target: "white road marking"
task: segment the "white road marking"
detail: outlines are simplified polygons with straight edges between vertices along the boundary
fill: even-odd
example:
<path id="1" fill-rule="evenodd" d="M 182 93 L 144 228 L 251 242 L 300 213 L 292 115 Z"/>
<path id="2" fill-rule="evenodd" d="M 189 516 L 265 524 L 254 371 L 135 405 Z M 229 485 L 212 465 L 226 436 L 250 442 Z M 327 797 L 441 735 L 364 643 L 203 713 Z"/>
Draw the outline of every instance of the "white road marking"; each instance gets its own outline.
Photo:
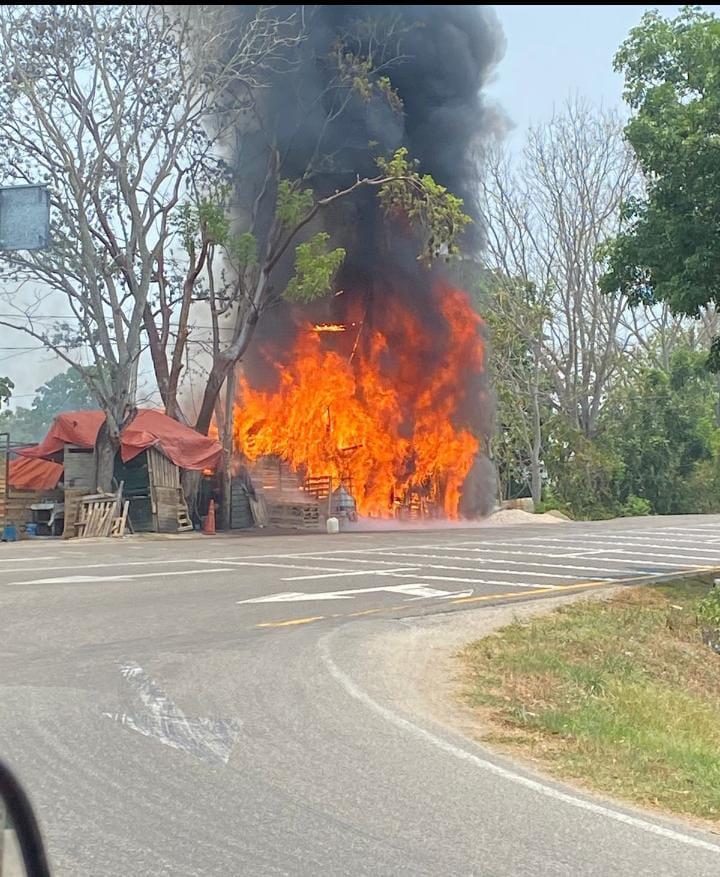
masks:
<path id="1" fill-rule="evenodd" d="M 244 604 L 330 600 L 340 600 L 351 599 L 356 596 L 362 594 L 384 592 L 395 593 L 418 598 L 443 597 L 456 597 L 461 595 L 457 592 L 450 592 L 429 587 L 420 582 L 412 584 L 343 590 L 339 591 L 310 593 L 294 592 L 277 593 L 239 601 L 238 604 Z"/>
<path id="2" fill-rule="evenodd" d="M 126 662 L 121 665 L 120 671 L 137 703 L 135 714 L 120 713 L 116 714 L 102 713 L 107 717 L 145 736 L 154 738 L 165 745 L 185 751 L 193 755 L 220 761 L 226 765 L 240 731 L 240 723 L 233 720 L 215 720 L 207 718 L 189 718 L 145 672 L 140 666 L 132 662 Z"/>
<path id="3" fill-rule="evenodd" d="M 598 567 L 586 567 L 573 564 L 569 565 L 553 563 L 538 563 L 530 561 L 515 561 L 502 558 L 495 559 L 483 557 L 478 557 L 476 561 L 472 557 L 430 554 L 420 554 L 409 551 L 404 552 L 392 552 L 398 557 L 451 560 L 456 560 L 468 563 L 474 562 L 481 565 L 491 563 L 512 565 L 526 567 L 538 567 L 542 569 L 572 569 L 587 572 L 598 572 Z M 472 567 L 464 567 L 450 566 L 422 563 L 422 568 L 474 571 Z M 552 576 L 562 579 L 576 579 L 577 576 L 530 571 L 528 575 L 541 576 L 545 577 Z M 493 570 L 493 572 L 516 574 L 518 570 Z M 375 559 L 361 562 L 375 563 Z M 348 562 L 357 562 L 352 559 L 348 559 Z"/>
<path id="4" fill-rule="evenodd" d="M 456 582 L 470 584 L 479 584 L 508 587 L 528 588 L 533 589 L 541 588 L 551 590 L 555 589 L 563 586 L 538 583 L 517 582 L 504 580 L 491 580 L 476 578 L 465 578 L 449 576 L 441 576 L 421 574 L 395 573 L 386 573 L 391 577 L 409 578 L 416 577 L 420 577 L 425 580 L 449 582 Z"/>
<path id="5" fill-rule="evenodd" d="M 470 763 L 484 771 L 521 786 L 540 795 L 602 817 L 608 818 L 664 839 L 720 854 L 720 846 L 695 836 L 661 826 L 649 821 L 576 796 L 503 767 L 462 748 L 406 719 L 378 703 L 339 668 L 331 657 L 327 642 L 328 636 L 324 636 L 318 645 L 322 661 L 330 674 L 349 696 L 360 702 L 388 722 L 420 739 L 461 760 Z"/>
<path id="6" fill-rule="evenodd" d="M 8 557 L 4 558 L 0 558 L 0 563 L 9 563 L 26 562 L 30 559 L 35 560 L 51 560 L 58 559 L 58 555 L 36 555 L 31 558 L 25 556 L 21 557 L 13 557 L 15 558 Z"/>
<path id="7" fill-rule="evenodd" d="M 267 562 L 236 560 L 211 560 L 207 559 L 198 562 L 213 564 L 217 564 L 237 566 L 266 567 L 307 570 L 313 570 L 330 574 L 334 573 L 336 574 L 345 572 L 342 568 L 312 566 L 278 562 Z"/>
<path id="8" fill-rule="evenodd" d="M 120 559 L 112 558 L 102 563 L 78 564 L 70 564 L 66 562 L 58 566 L 49 566 L 39 567 L 35 566 L 24 568 L 15 568 L 7 571 L 13 573 L 30 571 L 31 572 L 49 572 L 57 570 L 67 570 L 69 566 L 73 571 L 85 569 L 115 569 L 119 567 L 164 566 L 171 564 L 218 564 L 218 559 L 174 558 L 167 558 L 160 560 L 126 561 Z"/>
<path id="9" fill-rule="evenodd" d="M 629 560 L 622 558 L 615 559 L 598 556 L 608 553 L 603 549 L 598 549 L 587 553 L 593 555 L 591 561 L 596 558 L 602 569 L 605 563 L 628 563 L 657 566 L 675 567 L 685 569 L 688 565 L 684 563 L 666 563 L 654 561 L 654 555 L 648 560 L 641 559 Z M 599 567 L 583 566 L 578 566 L 574 564 L 536 563 L 522 561 L 516 561 L 478 557 L 478 562 L 501 562 L 526 566 L 539 566 L 552 569 L 561 568 L 584 570 L 591 572 Z M 530 549 L 524 552 L 515 552 L 495 550 L 488 550 L 488 553 L 517 556 L 517 555 L 526 556 L 530 554 L 534 557 L 545 557 L 567 559 L 577 557 L 584 558 L 585 554 L 546 554 Z M 485 552 L 486 549 L 461 548 L 456 550 L 470 552 Z M 443 555 L 436 556 L 451 559 L 466 560 L 465 557 L 452 557 Z M 436 555 L 408 555 L 412 556 L 423 556 L 432 557 Z M 627 552 L 634 556 L 634 552 Z M 472 560 L 468 556 L 467 561 Z"/>
<path id="10" fill-rule="evenodd" d="M 306 575 L 283 577 L 283 581 L 317 580 L 328 578 L 339 578 L 370 575 L 390 575 L 401 572 L 411 572 L 419 568 L 421 564 L 408 564 L 401 567 L 396 567 L 392 569 L 348 570 L 340 570 L 336 572 L 331 572 L 312 575 Z M 307 567 L 297 567 L 302 569 Z"/>
<path id="11" fill-rule="evenodd" d="M 350 557 L 346 557 L 334 555 L 330 558 L 326 557 L 319 552 L 317 555 L 310 556 L 306 559 L 323 561 L 324 560 L 331 560 L 333 563 L 338 562 L 361 564 L 396 566 L 398 561 L 380 559 L 374 555 L 370 558 Z M 282 558 L 285 555 L 277 555 Z"/>
<path id="12" fill-rule="evenodd" d="M 25 581 L 11 582 L 10 585 L 20 585 L 80 583 L 112 581 L 123 581 L 137 579 L 143 579 L 156 577 L 193 575 L 198 577 L 213 574 L 233 572 L 232 568 L 222 569 L 213 568 L 209 570 L 200 570 L 196 569 L 179 571 L 173 570 L 166 570 L 159 572 L 104 576 L 80 575 L 40 579 Z"/>
<path id="13" fill-rule="evenodd" d="M 602 553 L 619 553 L 636 555 L 642 553 L 644 549 L 651 549 L 672 550 L 673 545 L 641 544 L 621 539 L 613 540 L 612 544 L 608 544 L 605 540 L 589 539 L 587 543 L 606 545 Z M 652 552 L 652 557 L 680 558 L 693 559 L 697 561 L 710 559 L 694 556 L 698 554 L 705 554 L 720 560 L 720 548 L 716 550 L 704 549 L 693 549 L 684 548 L 670 554 Z M 619 545 L 623 548 L 615 549 L 612 545 Z M 679 552 L 692 552 L 687 555 Z M 551 542 L 556 540 L 546 540 Z"/>

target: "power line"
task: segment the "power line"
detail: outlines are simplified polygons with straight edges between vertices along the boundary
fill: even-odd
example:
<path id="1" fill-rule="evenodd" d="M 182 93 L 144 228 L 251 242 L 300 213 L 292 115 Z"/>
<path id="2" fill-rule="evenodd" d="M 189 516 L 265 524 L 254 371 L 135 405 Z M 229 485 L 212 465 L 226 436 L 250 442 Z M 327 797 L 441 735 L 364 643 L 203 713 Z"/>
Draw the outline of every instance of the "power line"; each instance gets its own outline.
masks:
<path id="1" fill-rule="evenodd" d="M 0 319 L 18 319 L 23 318 L 37 321 L 61 319 L 62 320 L 80 320 L 76 315 L 65 314 L 61 315 L 57 314 L 47 314 L 40 316 L 36 315 L 28 318 L 27 314 L 16 314 L 0 313 Z M 214 326 L 190 323 L 188 327 L 192 328 L 212 330 Z M 235 326 L 218 325 L 218 330 L 233 330 Z M 9 327 L 5 326 L 4 328 L 13 328 L 19 331 L 24 331 L 23 327 L 19 326 L 15 327 Z M 171 321 L 168 325 L 175 328 L 181 324 Z"/>

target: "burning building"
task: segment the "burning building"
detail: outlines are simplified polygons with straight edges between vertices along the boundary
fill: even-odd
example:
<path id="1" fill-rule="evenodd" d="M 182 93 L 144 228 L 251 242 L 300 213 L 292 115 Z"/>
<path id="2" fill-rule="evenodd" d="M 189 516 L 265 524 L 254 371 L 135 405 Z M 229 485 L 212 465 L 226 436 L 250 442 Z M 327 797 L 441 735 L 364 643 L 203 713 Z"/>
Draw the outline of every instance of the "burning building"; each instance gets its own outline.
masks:
<path id="1" fill-rule="evenodd" d="M 495 495 L 484 458 L 492 417 L 492 398 L 485 381 L 483 328 L 467 294 L 453 286 L 441 267 L 427 268 L 417 261 L 418 244 L 404 217 L 384 217 L 374 191 L 365 190 L 336 203 L 324 216 L 322 228 L 347 252 L 334 295 L 303 306 L 285 302 L 263 314 L 240 378 L 234 428 L 235 449 L 252 465 L 271 457 L 297 476 L 298 486 L 319 496 L 340 487 L 353 496 L 361 515 L 477 517 L 490 511 Z M 463 243 L 470 252 L 482 246 L 483 230 L 477 221 L 475 176 L 478 150 L 497 124 L 497 114 L 483 101 L 482 88 L 502 52 L 503 42 L 493 13 L 483 6 L 322 6 L 297 8 L 312 15 L 292 76 L 278 71 L 277 81 L 263 96 L 263 131 L 243 132 L 236 157 L 238 189 L 247 193 L 246 210 L 264 184 L 269 132 L 285 178 L 306 180 L 318 198 L 338 190 L 359 175 L 374 173 L 374 156 L 405 146 L 424 172 L 464 200 L 464 208 L 475 220 Z M 394 93 L 390 102 L 381 94 L 354 94 L 352 84 L 339 85 L 329 58 L 362 59 L 372 56 L 376 76 L 387 77 Z M 293 264 L 278 265 L 277 285 L 287 281 Z"/>

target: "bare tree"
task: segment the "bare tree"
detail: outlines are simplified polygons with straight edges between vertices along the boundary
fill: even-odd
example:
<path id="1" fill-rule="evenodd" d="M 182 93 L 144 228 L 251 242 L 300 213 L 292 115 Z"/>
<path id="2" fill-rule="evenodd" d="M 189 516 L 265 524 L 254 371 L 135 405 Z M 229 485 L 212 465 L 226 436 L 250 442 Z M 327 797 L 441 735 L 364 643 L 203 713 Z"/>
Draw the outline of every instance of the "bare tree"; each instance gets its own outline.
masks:
<path id="1" fill-rule="evenodd" d="M 541 355 L 541 346 L 551 315 L 538 300 L 537 290 L 530 284 L 495 274 L 488 277 L 486 299 L 481 309 L 490 329 L 492 340 L 489 362 L 492 384 L 496 393 L 498 430 L 491 442 L 491 455 L 495 462 L 503 500 L 514 498 L 512 491 L 527 487 L 534 502 L 540 503 L 542 490 L 542 467 L 543 427 L 548 407 L 548 384 Z"/>
<path id="2" fill-rule="evenodd" d="M 623 138 L 621 122 L 614 112 L 593 110 L 581 100 L 573 100 L 548 123 L 531 129 L 517 168 L 498 149 L 487 158 L 482 192 L 488 230 L 487 266 L 497 273 L 532 285 L 537 292 L 538 303 L 549 315 L 539 336 L 524 338 L 535 349 L 548 383 L 548 402 L 581 433 L 590 438 L 596 431 L 599 411 L 608 387 L 621 364 L 630 335 L 620 330 L 626 303 L 618 297 L 603 296 L 597 286 L 601 271 L 596 249 L 604 240 L 616 234 L 622 220 L 620 206 L 638 184 L 635 161 Z M 522 323 L 517 331 L 527 332 Z"/>
<path id="3" fill-rule="evenodd" d="M 153 330 L 153 311 L 168 316 L 206 264 L 209 243 L 202 246 L 180 265 L 174 288 L 165 283 L 165 261 L 182 232 L 183 209 L 187 199 L 218 186 L 224 172 L 217 148 L 243 105 L 237 84 L 256 89 L 281 53 L 299 37 L 292 13 L 259 7 L 247 18 L 242 38 L 229 46 L 217 21 L 226 7 L 204 7 L 191 13 L 178 8 L 171 14 L 159 6 L 110 5 L 4 6 L 0 8 L 0 171 L 3 183 L 45 183 L 50 191 L 52 248 L 44 252 L 2 253 L 2 279 L 34 284 L 43 291 L 37 301 L 22 309 L 10 293 L 7 304 L 18 308 L 18 320 L 1 320 L 0 324 L 25 331 L 82 373 L 106 415 L 107 431 L 99 447 L 98 483 L 108 486 L 121 427 L 134 410 L 136 377 L 144 330 Z M 71 318 L 50 327 L 37 318 L 48 289 L 65 298 Z M 163 370 L 161 360 L 155 362 L 161 389 L 177 385 L 182 363 L 182 345 Z M 167 321 L 161 323 L 161 333 L 171 331 Z"/>

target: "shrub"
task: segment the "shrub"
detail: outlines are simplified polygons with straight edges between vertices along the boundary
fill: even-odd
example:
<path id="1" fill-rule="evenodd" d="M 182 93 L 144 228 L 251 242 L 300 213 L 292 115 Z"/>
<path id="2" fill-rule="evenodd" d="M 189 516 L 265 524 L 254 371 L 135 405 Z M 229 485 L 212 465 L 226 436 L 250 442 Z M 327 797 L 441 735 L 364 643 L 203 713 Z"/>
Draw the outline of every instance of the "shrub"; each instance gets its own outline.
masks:
<path id="1" fill-rule="evenodd" d="M 697 616 L 700 622 L 707 626 L 720 629 L 720 587 L 716 586 L 703 598 L 699 601 L 696 607 Z"/>
<path id="2" fill-rule="evenodd" d="M 638 516 L 646 516 L 652 514 L 652 508 L 650 502 L 643 498 L 631 494 L 621 508 L 621 516 L 625 517 Z"/>

